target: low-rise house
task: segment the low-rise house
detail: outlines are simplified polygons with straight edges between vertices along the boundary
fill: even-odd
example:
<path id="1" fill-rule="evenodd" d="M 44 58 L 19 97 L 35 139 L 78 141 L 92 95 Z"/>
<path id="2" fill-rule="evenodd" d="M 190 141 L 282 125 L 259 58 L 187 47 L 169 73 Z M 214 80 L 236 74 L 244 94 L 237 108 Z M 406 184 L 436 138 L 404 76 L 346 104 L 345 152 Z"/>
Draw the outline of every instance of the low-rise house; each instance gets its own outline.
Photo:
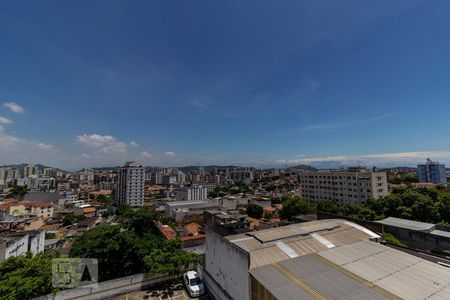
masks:
<path id="1" fill-rule="evenodd" d="M 54 210 L 53 209 L 53 204 L 48 202 L 22 202 L 25 207 L 28 214 L 38 216 L 36 217 L 48 218 L 52 218 Z"/>
<path id="2" fill-rule="evenodd" d="M 45 231 L 32 231 L 28 232 L 19 232 L 13 233 L 0 237 L 0 262 L 10 257 L 23 255 L 27 252 L 31 252 L 33 254 L 37 254 L 43 252 L 45 248 Z"/>
<path id="3" fill-rule="evenodd" d="M 96 212 L 97 210 L 96 208 L 92 206 L 87 206 L 89 207 L 84 207 L 82 208 L 84 216 L 88 218 L 91 218 L 96 216 Z"/>
<path id="4" fill-rule="evenodd" d="M 204 246 L 205 244 L 206 235 L 204 234 L 197 234 L 199 235 L 185 236 L 181 238 L 181 239 L 183 243 L 183 247 L 186 248 L 196 248 L 195 250 L 199 249 L 199 246 Z"/>
<path id="5" fill-rule="evenodd" d="M 175 232 L 170 226 L 166 225 L 160 225 L 159 228 L 160 232 L 164 235 L 167 240 L 172 240 L 176 238 L 175 236 Z"/>
<path id="6" fill-rule="evenodd" d="M 198 223 L 192 222 L 193 223 L 186 224 L 184 227 L 184 235 L 185 237 L 190 236 L 195 236 L 199 234 L 199 231 L 201 227 Z"/>
<path id="7" fill-rule="evenodd" d="M 29 218 L 22 221 L 21 220 L 17 227 L 18 230 L 27 231 L 36 230 L 43 226 L 45 223 L 43 219 L 44 218 L 32 217 L 34 218 Z"/>
<path id="8" fill-rule="evenodd" d="M 4 220 L 7 214 L 8 215 L 15 216 L 15 217 L 27 215 L 27 211 L 24 205 L 20 202 L 12 202 L 11 200 L 11 202 L 0 204 L 0 220 Z"/>

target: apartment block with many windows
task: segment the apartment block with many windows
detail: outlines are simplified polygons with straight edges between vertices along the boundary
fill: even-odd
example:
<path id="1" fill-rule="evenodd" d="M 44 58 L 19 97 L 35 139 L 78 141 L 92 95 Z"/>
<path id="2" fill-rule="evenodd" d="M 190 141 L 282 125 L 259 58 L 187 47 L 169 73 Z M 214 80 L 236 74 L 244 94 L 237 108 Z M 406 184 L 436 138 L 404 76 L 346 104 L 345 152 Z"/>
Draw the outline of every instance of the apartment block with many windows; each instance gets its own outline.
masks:
<path id="1" fill-rule="evenodd" d="M 386 172 L 373 172 L 363 168 L 350 168 L 344 171 L 338 170 L 304 171 L 299 174 L 299 178 L 302 188 L 302 197 L 313 204 L 321 200 L 334 200 L 339 204 L 344 204 L 348 203 L 357 204 L 365 203 L 369 198 L 377 198 L 388 195 L 388 189 L 387 176 Z"/>
<path id="2" fill-rule="evenodd" d="M 115 197 L 117 205 L 123 204 L 127 204 L 133 207 L 143 207 L 144 203 L 144 181 L 145 179 L 144 168 L 134 162 L 128 162 L 123 166 L 119 170 L 116 193 Z"/>

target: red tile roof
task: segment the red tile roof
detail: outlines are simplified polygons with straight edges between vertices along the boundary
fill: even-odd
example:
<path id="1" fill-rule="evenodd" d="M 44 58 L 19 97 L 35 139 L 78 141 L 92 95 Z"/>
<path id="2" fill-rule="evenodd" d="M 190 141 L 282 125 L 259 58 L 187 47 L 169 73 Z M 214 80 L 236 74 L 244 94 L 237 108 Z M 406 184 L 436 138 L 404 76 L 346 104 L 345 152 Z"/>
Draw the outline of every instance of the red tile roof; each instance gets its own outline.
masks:
<path id="1" fill-rule="evenodd" d="M 197 234 L 199 230 L 201 227 L 200 225 L 194 222 L 187 224 L 184 226 L 184 230 L 190 235 L 192 235 Z"/>
<path id="2" fill-rule="evenodd" d="M 167 240 L 171 240 L 175 239 L 175 233 L 173 229 L 171 227 L 167 226 L 160 226 L 159 229 L 161 233 L 165 236 Z"/>
<path id="3" fill-rule="evenodd" d="M 197 235 L 189 236 L 185 237 L 181 237 L 182 242 L 183 241 L 200 240 L 205 239 L 206 235 L 202 234 Z"/>

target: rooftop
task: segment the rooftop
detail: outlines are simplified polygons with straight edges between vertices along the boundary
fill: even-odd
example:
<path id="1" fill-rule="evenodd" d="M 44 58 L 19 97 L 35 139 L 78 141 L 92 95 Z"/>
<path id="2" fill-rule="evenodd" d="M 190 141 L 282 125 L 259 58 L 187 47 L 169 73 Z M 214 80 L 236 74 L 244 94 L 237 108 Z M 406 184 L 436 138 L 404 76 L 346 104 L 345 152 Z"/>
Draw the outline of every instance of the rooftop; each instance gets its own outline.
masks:
<path id="1" fill-rule="evenodd" d="M 317 253 L 290 259 L 280 263 L 276 263 L 250 270 L 251 275 L 259 281 L 276 299 L 400 299 L 450 299 L 450 269 L 391 248 L 369 241 L 361 241 L 355 243 L 321 251 Z"/>
<path id="2" fill-rule="evenodd" d="M 327 219 L 308 222 L 273 228 L 259 231 L 255 231 L 242 234 L 227 236 L 226 239 L 250 254 L 250 268 L 262 266 L 276 262 L 287 260 L 291 258 L 305 255 L 356 242 L 373 238 L 380 238 L 378 235 L 358 225 L 348 221 L 336 219 Z"/>
<path id="3" fill-rule="evenodd" d="M 431 231 L 435 228 L 435 224 L 421 222 L 410 220 L 392 217 L 388 217 L 388 218 L 376 222 L 380 223 L 384 225 L 392 226 L 411 230 L 418 231 L 424 231 L 429 232 Z"/>

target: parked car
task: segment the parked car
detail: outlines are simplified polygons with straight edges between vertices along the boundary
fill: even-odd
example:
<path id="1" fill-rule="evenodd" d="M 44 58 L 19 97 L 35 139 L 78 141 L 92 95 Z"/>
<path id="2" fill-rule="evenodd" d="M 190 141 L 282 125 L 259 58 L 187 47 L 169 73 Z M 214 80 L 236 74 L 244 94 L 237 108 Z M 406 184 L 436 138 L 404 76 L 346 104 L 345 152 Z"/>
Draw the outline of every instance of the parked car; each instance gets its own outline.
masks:
<path id="1" fill-rule="evenodd" d="M 187 290 L 189 295 L 192 297 L 198 297 L 203 295 L 205 291 L 205 289 L 203 283 L 201 279 L 195 271 L 189 271 L 184 274 L 183 278 L 183 282 Z"/>

